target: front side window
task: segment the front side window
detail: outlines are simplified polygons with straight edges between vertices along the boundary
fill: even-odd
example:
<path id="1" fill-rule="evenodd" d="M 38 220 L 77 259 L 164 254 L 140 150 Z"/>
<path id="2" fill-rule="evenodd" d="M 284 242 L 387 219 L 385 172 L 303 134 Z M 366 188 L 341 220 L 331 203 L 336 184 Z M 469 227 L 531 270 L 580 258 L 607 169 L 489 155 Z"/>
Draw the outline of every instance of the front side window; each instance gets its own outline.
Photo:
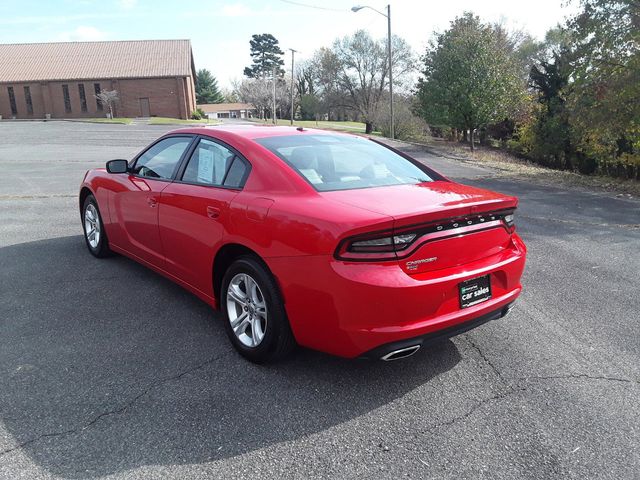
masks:
<path id="1" fill-rule="evenodd" d="M 260 138 L 255 140 L 289 164 L 318 191 L 330 191 L 393 185 L 413 184 L 434 181 L 427 172 L 409 160 L 387 148 L 372 141 L 363 138 L 333 135 L 294 135 Z"/>
<path id="2" fill-rule="evenodd" d="M 179 163 L 182 156 L 191 142 L 191 137 L 171 137 L 162 140 L 153 145 L 138 158 L 132 171 L 134 174 L 150 178 L 163 179 L 171 179 Z"/>
<path id="3" fill-rule="evenodd" d="M 190 183 L 194 183 L 213 186 L 223 186 L 237 188 L 241 186 L 248 168 L 244 160 L 237 156 L 234 152 L 222 145 L 205 139 L 201 139 L 198 144 L 191 157 L 183 174 L 182 181 Z"/>

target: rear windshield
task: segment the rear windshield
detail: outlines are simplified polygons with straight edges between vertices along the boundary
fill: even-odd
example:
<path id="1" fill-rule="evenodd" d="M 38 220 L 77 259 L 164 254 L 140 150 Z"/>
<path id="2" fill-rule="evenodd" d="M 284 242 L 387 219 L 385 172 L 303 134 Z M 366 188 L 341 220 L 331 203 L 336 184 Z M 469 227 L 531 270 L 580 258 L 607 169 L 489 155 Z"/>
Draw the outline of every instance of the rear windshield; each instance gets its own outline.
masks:
<path id="1" fill-rule="evenodd" d="M 387 148 L 367 139 L 355 137 L 332 135 L 294 135 L 260 138 L 255 140 L 289 164 L 315 188 L 319 191 L 341 190 L 428 182 L 433 180 L 425 171 L 410 161 Z"/>

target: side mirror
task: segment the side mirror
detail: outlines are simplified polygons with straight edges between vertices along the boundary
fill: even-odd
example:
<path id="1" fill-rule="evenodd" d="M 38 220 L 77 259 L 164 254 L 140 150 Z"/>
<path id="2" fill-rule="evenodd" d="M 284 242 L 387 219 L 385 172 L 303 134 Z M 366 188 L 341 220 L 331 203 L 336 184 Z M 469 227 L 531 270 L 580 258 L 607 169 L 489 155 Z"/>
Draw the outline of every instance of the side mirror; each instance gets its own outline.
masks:
<path id="1" fill-rule="evenodd" d="M 127 173 L 128 171 L 128 161 L 123 159 L 117 159 L 106 162 L 106 169 L 108 173 L 114 174 Z"/>

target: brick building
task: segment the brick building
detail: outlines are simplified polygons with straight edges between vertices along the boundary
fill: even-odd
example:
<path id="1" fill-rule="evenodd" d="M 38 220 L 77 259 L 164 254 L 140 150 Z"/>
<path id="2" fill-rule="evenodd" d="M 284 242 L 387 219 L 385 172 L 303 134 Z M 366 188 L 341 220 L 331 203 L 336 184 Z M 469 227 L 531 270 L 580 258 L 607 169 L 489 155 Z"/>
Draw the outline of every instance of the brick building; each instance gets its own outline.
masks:
<path id="1" fill-rule="evenodd" d="M 12 118 L 24 119 L 102 117 L 106 115 L 106 107 L 98 103 L 94 95 L 101 90 L 117 90 L 119 97 L 114 114 L 123 117 L 138 117 L 157 116 L 189 119 L 196 106 L 195 97 L 195 70 L 190 40 L 145 40 L 145 41 L 72 42 L 30 44 L 0 44 L 0 116 L 5 119 Z"/>

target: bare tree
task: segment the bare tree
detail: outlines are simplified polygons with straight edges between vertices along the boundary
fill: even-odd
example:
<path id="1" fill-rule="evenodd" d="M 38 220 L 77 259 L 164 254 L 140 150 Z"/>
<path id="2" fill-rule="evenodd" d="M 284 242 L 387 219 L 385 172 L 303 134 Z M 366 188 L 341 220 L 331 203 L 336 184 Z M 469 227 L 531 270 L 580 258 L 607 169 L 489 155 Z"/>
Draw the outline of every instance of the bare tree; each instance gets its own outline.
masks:
<path id="1" fill-rule="evenodd" d="M 119 98 L 117 90 L 102 90 L 97 94 L 93 96 L 104 106 L 108 108 L 110 118 L 113 118 L 113 108 L 115 103 L 119 101 Z"/>
<path id="2" fill-rule="evenodd" d="M 389 81 L 388 58 L 384 40 L 374 40 L 366 31 L 360 30 L 353 35 L 334 42 L 333 53 L 338 63 L 338 85 L 346 92 L 349 105 L 360 115 L 366 126 L 366 133 L 371 133 L 375 119 L 382 107 L 381 100 Z M 413 55 L 408 43 L 399 37 L 392 37 L 394 85 L 402 86 L 406 79 L 408 73 L 414 69 Z"/>
<path id="3" fill-rule="evenodd" d="M 253 104 L 256 108 L 260 117 L 266 119 L 272 115 L 273 105 L 273 78 L 246 78 L 240 81 L 235 81 L 233 85 L 233 92 L 241 101 Z M 276 78 L 276 110 L 281 114 L 278 116 L 282 117 L 282 112 L 286 112 L 290 111 L 290 94 L 289 85 L 285 79 L 281 78 Z"/>
<path id="4" fill-rule="evenodd" d="M 311 95 L 315 94 L 315 83 L 317 75 L 314 60 L 303 60 L 298 63 L 296 70 L 295 81 L 295 85 L 298 95 Z"/>
<path id="5" fill-rule="evenodd" d="M 228 103 L 235 103 L 239 102 L 239 99 L 235 92 L 231 89 L 225 88 L 221 88 L 220 90 L 225 102 Z"/>
<path id="6" fill-rule="evenodd" d="M 328 119 L 336 119 L 338 113 L 351 108 L 347 93 L 340 85 L 339 80 L 341 69 L 341 63 L 338 57 L 334 51 L 324 47 L 316 51 L 311 61 L 313 65 L 314 81 L 314 94 L 318 96 L 319 102 L 317 114 L 325 114 Z"/>
<path id="7" fill-rule="evenodd" d="M 427 123 L 421 118 L 413 113 L 415 109 L 415 98 L 409 94 L 398 94 L 394 93 L 394 123 L 395 137 L 398 139 L 418 139 L 423 138 L 428 131 Z M 390 136 L 390 109 L 381 108 L 376 116 L 375 123 L 383 136 Z M 389 92 L 384 92 L 382 103 L 385 104 L 389 101 Z"/>

